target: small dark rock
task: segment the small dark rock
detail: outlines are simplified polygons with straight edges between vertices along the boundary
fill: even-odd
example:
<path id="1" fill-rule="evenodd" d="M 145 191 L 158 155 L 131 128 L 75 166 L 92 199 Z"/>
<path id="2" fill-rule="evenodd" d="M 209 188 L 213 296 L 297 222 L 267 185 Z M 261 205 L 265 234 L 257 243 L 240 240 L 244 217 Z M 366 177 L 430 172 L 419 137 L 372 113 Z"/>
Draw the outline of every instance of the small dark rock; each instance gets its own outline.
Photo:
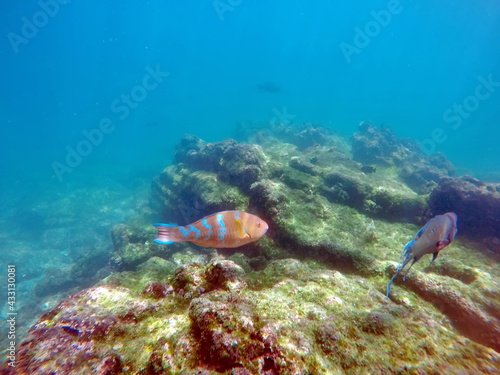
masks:
<path id="1" fill-rule="evenodd" d="M 316 340 L 325 354 L 329 355 L 338 351 L 339 347 L 339 341 L 341 336 L 336 326 L 330 323 L 327 323 L 320 326 L 315 332 Z"/>
<path id="2" fill-rule="evenodd" d="M 286 196 L 276 190 L 274 186 L 274 182 L 270 180 L 262 180 L 254 184 L 253 184 L 249 193 L 250 199 L 250 203 L 252 206 L 264 208 L 269 213 L 273 208 L 277 209 L 276 207 L 281 203 L 286 201 Z"/>
<path id="3" fill-rule="evenodd" d="M 362 314 L 360 321 L 361 325 L 363 331 L 379 335 L 386 333 L 390 329 L 394 322 L 394 317 L 387 313 L 374 311 Z"/>
<path id="4" fill-rule="evenodd" d="M 209 290 L 216 289 L 222 289 L 229 290 L 240 289 L 246 286 L 245 273 L 242 268 L 233 261 L 221 259 L 222 260 L 216 260 L 209 264 L 205 272 L 204 276 L 209 286 Z"/>
<path id="5" fill-rule="evenodd" d="M 370 165 L 365 165 L 360 168 L 360 169 L 363 173 L 370 174 L 376 172 L 376 168 L 374 166 Z"/>
<path id="6" fill-rule="evenodd" d="M 218 371 L 223 372 L 249 363 L 264 352 L 264 344 L 257 339 L 256 323 L 252 305 L 248 301 L 240 298 L 225 301 L 211 300 L 207 298 L 194 298 L 189 308 L 189 316 L 192 322 L 193 333 L 199 345 L 198 350 L 201 361 L 213 367 Z"/>
<path id="7" fill-rule="evenodd" d="M 184 295 L 188 293 L 192 295 L 199 294 L 199 291 L 203 289 L 205 282 L 202 275 L 203 269 L 201 265 L 194 263 L 183 265 L 176 269 L 171 283 L 175 291 L 180 294 Z"/>
<path id="8" fill-rule="evenodd" d="M 163 366 L 162 353 L 156 350 L 151 354 L 149 362 L 146 368 L 142 371 L 141 371 L 139 375 L 166 375 L 167 373 L 164 368 Z"/>
<path id="9" fill-rule="evenodd" d="M 120 357 L 116 354 L 111 354 L 104 358 L 99 364 L 96 369 L 93 373 L 97 375 L 117 375 L 122 373 L 122 366 Z"/>
<path id="10" fill-rule="evenodd" d="M 322 194 L 330 200 L 334 202 L 343 203 L 356 208 L 362 207 L 364 199 L 367 199 L 371 189 L 369 185 L 361 183 L 353 178 L 340 173 L 334 172 L 324 177 L 325 187 L 322 191 Z"/>
<path id="11" fill-rule="evenodd" d="M 231 369 L 230 375 L 252 375 L 252 372 L 251 372 L 247 369 L 243 367 L 238 367 Z"/>
<path id="12" fill-rule="evenodd" d="M 156 299 L 164 298 L 165 297 L 169 294 L 173 292 L 173 288 L 168 283 L 164 282 L 149 282 L 146 286 L 142 292 L 143 297 L 144 296 L 149 297 Z"/>
<path id="13" fill-rule="evenodd" d="M 72 336 L 77 336 L 82 339 L 89 340 L 98 340 L 102 338 L 113 329 L 118 320 L 115 316 L 97 316 L 93 314 L 75 313 L 77 314 L 70 314 L 63 316 L 59 319 L 59 324 L 64 331 Z"/>
<path id="14" fill-rule="evenodd" d="M 317 175 L 320 173 L 319 172 L 316 167 L 311 163 L 313 162 L 308 162 L 297 157 L 293 157 L 290 161 L 290 166 L 296 169 L 301 172 L 312 175 Z"/>

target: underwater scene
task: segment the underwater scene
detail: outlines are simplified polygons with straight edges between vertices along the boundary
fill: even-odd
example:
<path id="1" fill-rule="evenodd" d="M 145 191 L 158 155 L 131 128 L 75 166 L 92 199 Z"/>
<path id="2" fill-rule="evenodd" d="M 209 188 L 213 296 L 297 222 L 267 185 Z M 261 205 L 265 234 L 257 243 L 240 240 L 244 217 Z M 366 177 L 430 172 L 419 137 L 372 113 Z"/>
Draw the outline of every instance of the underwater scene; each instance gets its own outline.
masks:
<path id="1" fill-rule="evenodd" d="M 159 1 L 42 0 L 4 3 L 0 18 L 0 175 L 0 374 L 273 375 L 349 374 L 448 375 L 500 374 L 500 21 L 500 5 L 497 0 L 429 1 L 400 0 L 335 2 L 223 0 Z"/>

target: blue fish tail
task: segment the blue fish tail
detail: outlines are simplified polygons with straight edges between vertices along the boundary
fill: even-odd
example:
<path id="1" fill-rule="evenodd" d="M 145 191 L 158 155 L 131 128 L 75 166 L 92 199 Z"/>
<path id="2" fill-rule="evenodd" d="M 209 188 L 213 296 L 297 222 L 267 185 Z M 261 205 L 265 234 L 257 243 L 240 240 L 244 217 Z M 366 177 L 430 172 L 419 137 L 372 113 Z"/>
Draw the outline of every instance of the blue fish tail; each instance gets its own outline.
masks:
<path id="1" fill-rule="evenodd" d="M 414 246 L 415 240 L 414 240 L 412 241 L 411 241 L 406 245 L 403 253 L 405 257 L 404 262 L 403 269 L 412 259 L 412 262 L 410 266 L 406 271 L 404 275 L 403 281 L 406 281 L 407 275 L 410 270 L 415 263 L 421 258 L 413 256 L 412 251 Z"/>
<path id="2" fill-rule="evenodd" d="M 399 269 L 394 276 L 391 279 L 387 286 L 387 298 L 390 298 L 391 294 L 391 285 L 398 275 L 399 275 L 400 271 Z"/>
<path id="3" fill-rule="evenodd" d="M 404 268 L 409 262 L 411 259 L 411 254 L 415 242 L 416 241 L 412 240 L 405 245 L 403 252 L 400 259 L 400 262 L 397 269 L 396 273 L 392 278 L 388 284 L 387 287 L 387 297 L 390 298 L 391 292 L 391 285 L 393 282 Z M 405 280 L 406 278 L 406 273 L 405 275 Z"/>
<path id="4" fill-rule="evenodd" d="M 411 253 L 413 249 L 415 242 L 415 240 L 412 240 L 405 245 L 403 252 L 401 256 L 400 263 L 400 264 L 404 265 L 401 267 L 403 268 L 408 264 L 411 259 Z"/>
<path id="5" fill-rule="evenodd" d="M 177 242 L 179 242 L 175 240 L 174 232 L 175 229 L 179 228 L 179 226 L 175 225 L 158 223 L 156 224 L 152 224 L 157 228 L 158 232 L 158 235 L 156 239 L 154 239 L 154 242 L 161 244 L 171 244 Z"/>

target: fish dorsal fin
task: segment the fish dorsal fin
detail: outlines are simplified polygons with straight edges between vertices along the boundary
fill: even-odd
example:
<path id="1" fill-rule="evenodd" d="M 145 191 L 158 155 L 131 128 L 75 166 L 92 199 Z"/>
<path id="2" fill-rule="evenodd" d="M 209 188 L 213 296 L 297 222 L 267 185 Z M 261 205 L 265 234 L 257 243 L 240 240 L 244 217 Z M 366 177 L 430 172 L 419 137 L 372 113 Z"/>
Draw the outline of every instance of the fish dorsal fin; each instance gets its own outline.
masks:
<path id="1" fill-rule="evenodd" d="M 243 238 L 250 237 L 250 236 L 246 230 L 241 220 L 242 219 L 235 219 L 235 227 L 239 238 Z"/>

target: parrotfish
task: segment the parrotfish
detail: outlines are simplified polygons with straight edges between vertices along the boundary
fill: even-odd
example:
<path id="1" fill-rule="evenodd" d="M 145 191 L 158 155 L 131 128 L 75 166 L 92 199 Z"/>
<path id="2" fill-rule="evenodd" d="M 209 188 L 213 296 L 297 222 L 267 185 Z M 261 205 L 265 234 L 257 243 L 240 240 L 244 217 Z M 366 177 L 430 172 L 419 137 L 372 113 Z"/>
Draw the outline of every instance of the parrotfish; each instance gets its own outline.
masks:
<path id="1" fill-rule="evenodd" d="M 258 240 L 268 231 L 268 225 L 265 221 L 254 215 L 240 211 L 223 211 L 205 217 L 191 224 L 184 226 L 158 223 L 153 225 L 158 229 L 158 236 L 154 241 L 160 244 L 171 244 L 177 242 L 189 242 L 202 247 L 227 248 L 235 248 Z"/>
<path id="2" fill-rule="evenodd" d="M 431 264 L 437 257 L 439 252 L 453 241 L 457 233 L 457 215 L 451 211 L 442 215 L 438 215 L 429 220 L 419 231 L 414 239 L 407 243 L 404 248 L 397 271 L 388 284 L 387 289 L 387 297 L 390 298 L 390 288 L 392 283 L 408 263 L 412 261 L 411 265 L 405 273 L 403 281 L 406 281 L 407 274 L 413 265 L 424 255 L 429 254 L 433 254 Z"/>

